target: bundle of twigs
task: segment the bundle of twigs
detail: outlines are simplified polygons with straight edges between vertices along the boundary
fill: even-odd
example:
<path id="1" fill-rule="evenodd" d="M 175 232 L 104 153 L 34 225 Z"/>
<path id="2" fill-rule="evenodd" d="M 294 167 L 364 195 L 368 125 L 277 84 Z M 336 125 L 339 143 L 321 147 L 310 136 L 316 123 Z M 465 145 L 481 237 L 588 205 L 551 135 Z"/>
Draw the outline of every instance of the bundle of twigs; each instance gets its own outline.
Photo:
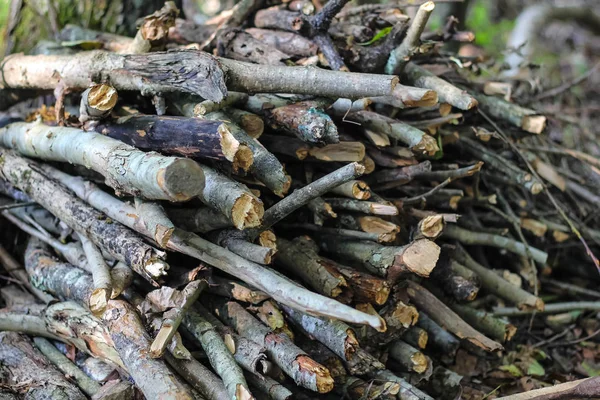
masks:
<path id="1" fill-rule="evenodd" d="M 245 0 L 202 26 L 176 18 L 179 10 L 170 3 L 144 20 L 135 39 L 70 27 L 61 31 L 63 41 L 93 43 L 98 50 L 70 54 L 10 55 L 1 64 L 3 108 L 52 89 L 56 97 L 55 113 L 35 112 L 24 122 L 5 121 L 0 132 L 0 189 L 4 217 L 27 234 L 26 244 L 11 253 L 0 247 L 0 262 L 17 284 L 0 290 L 6 308 L 0 310 L 0 329 L 34 336 L 34 347 L 26 337 L 6 332 L 0 339 L 0 362 L 10 370 L 10 382 L 17 392 L 59 391 L 68 398 L 130 398 L 133 384 L 149 399 L 327 398 L 325 392 L 354 399 L 413 399 L 454 398 L 461 378 L 448 369 L 459 349 L 495 354 L 515 335 L 516 327 L 501 316 L 544 311 L 536 269 L 548 268 L 547 241 L 564 242 L 577 235 L 584 244 L 600 240 L 600 232 L 563 204 L 574 203 L 586 212 L 599 198 L 569 170 L 552 167 L 554 158 L 571 157 L 584 172 L 597 179 L 599 163 L 585 154 L 553 146 L 543 135 L 547 117 L 496 96 L 490 83 L 476 77 L 477 60 L 444 53 L 442 42 L 472 40 L 472 33 L 457 31 L 452 19 L 442 32 L 423 32 L 434 3 L 422 3 L 412 20 L 394 5 L 345 6 L 346 0 L 330 0 L 318 11 L 310 1 L 290 1 L 264 8 L 258 0 Z M 513 271 L 494 270 L 498 253 Z M 515 307 L 492 311 L 491 304 Z"/>

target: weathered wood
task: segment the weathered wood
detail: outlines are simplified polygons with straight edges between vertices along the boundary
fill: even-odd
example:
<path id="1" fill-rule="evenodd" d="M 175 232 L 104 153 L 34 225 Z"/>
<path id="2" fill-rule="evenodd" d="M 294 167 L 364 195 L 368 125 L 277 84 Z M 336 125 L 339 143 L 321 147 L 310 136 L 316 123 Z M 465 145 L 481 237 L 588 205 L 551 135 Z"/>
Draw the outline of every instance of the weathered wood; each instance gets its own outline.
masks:
<path id="1" fill-rule="evenodd" d="M 137 386 L 147 398 L 158 399 L 192 400 L 193 397 L 174 374 L 170 371 L 162 360 L 150 358 L 148 351 L 151 341 L 149 336 L 146 332 L 138 315 L 131 305 L 121 300 L 111 300 L 103 319 L 113 339 L 115 348 L 118 352 Z"/>
<path id="2" fill-rule="evenodd" d="M 90 168 L 104 175 L 108 185 L 119 191 L 151 199 L 161 199 L 173 201 L 183 201 L 188 200 L 201 192 L 204 180 L 201 168 L 191 160 L 163 156 L 156 153 L 145 153 L 129 145 L 93 132 L 85 132 L 76 128 L 48 126 L 39 122 L 31 123 L 14 123 L 0 130 L 0 142 L 3 146 L 14 149 L 26 156 L 55 161 L 69 162 Z"/>
<path id="3" fill-rule="evenodd" d="M 230 132 L 227 126 L 224 122 L 181 117 L 148 115 L 134 115 L 126 117 L 122 117 L 110 123 L 103 123 L 94 127 L 95 131 L 102 134 L 134 146 L 145 151 L 157 151 L 162 153 L 181 156 L 199 160 L 208 160 L 227 161 L 232 163 L 234 170 L 240 169 L 247 171 L 253 163 L 253 156 L 251 150 L 244 144 L 239 142 Z"/>
<path id="4" fill-rule="evenodd" d="M 61 218 L 64 222 L 79 233 L 86 235 L 97 245 L 113 257 L 124 262 L 150 282 L 156 284 L 155 279 L 159 279 L 167 273 L 168 265 L 162 259 L 164 254 L 145 244 L 140 236 L 118 223 L 108 220 L 104 214 L 95 210 L 79 199 L 61 185 L 40 173 L 40 167 L 33 162 L 20 157 L 7 150 L 1 151 L 0 175 L 19 188 L 45 208 Z"/>
<path id="5" fill-rule="evenodd" d="M 85 400 L 86 396 L 60 372 L 32 345 L 30 340 L 14 332 L 1 332 L 0 337 L 0 362 L 6 372 L 7 382 L 10 387 L 26 389 L 23 398 L 28 400 L 41 399 L 57 400 L 61 399 L 76 400 Z"/>

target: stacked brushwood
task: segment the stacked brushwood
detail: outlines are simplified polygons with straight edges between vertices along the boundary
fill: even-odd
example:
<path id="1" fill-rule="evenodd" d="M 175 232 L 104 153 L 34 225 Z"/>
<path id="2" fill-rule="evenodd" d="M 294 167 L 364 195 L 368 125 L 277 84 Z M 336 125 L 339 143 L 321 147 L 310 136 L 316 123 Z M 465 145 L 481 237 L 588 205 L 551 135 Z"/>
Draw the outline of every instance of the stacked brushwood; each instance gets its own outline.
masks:
<path id="1" fill-rule="evenodd" d="M 587 162 L 584 153 L 567 153 L 543 138 L 547 117 L 497 96 L 499 84 L 476 78 L 479 60 L 443 52 L 443 42 L 473 40 L 472 33 L 458 31 L 452 18 L 440 33 L 424 31 L 434 3 L 423 3 L 411 19 L 395 5 L 346 6 L 347 0 L 329 0 L 319 10 L 307 0 L 264 6 L 259 0 L 241 0 L 235 7 L 201 25 L 180 18 L 172 2 L 141 21 L 135 39 L 68 26 L 60 34 L 65 43 L 39 55 L 10 54 L 1 64 L 0 106 L 16 105 L 24 120 L 4 119 L 0 131 L 0 197 L 3 217 L 24 232 L 0 249 L 0 260 L 12 284 L 1 289 L 0 336 L 1 392 L 7 396 L 27 393 L 28 398 L 132 398 L 137 389 L 148 399 L 300 399 L 304 398 L 399 399 L 454 398 L 460 390 L 460 376 L 448 369 L 460 348 L 476 354 L 496 355 L 515 334 L 516 326 L 498 315 L 544 311 L 544 303 L 537 295 L 537 272 L 548 264 L 547 242 L 573 240 L 572 232 L 581 232 L 581 240 L 600 241 L 600 232 L 576 218 L 551 212 L 573 202 L 589 210 L 599 199 L 593 190 L 552 166 L 553 156 Z M 55 106 L 27 114 L 24 101 L 54 92 Z M 493 270 L 498 253 L 514 272 Z M 490 313 L 490 304 L 515 306 Z"/>

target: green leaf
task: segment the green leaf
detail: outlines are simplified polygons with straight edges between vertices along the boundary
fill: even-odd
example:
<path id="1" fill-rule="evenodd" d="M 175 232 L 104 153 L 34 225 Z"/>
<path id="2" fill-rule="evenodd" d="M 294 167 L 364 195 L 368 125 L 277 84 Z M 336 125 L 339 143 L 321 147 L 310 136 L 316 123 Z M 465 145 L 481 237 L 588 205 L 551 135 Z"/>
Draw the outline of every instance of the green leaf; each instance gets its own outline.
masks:
<path id="1" fill-rule="evenodd" d="M 540 376 L 546 375 L 545 374 L 545 370 L 537 360 L 533 359 L 529 366 L 527 370 L 527 375 Z"/>
<path id="2" fill-rule="evenodd" d="M 600 376 L 600 370 L 588 364 L 587 361 L 583 361 L 580 365 L 582 369 L 586 372 L 589 377 Z"/>
<path id="3" fill-rule="evenodd" d="M 103 48 L 103 43 L 99 41 L 89 40 L 80 40 L 78 41 L 65 41 L 61 42 L 61 46 L 66 47 L 78 49 L 86 51 L 87 50 L 94 50 Z"/>
<path id="4" fill-rule="evenodd" d="M 368 46 L 383 38 L 388 35 L 391 31 L 393 27 L 387 27 L 378 31 L 376 35 L 370 40 L 366 42 L 362 43 L 356 43 L 359 45 L 364 46 Z"/>
<path id="5" fill-rule="evenodd" d="M 516 365 L 512 364 L 508 365 L 504 365 L 499 367 L 500 370 L 503 371 L 508 372 L 515 377 L 522 377 L 523 375 L 521 371 Z"/>
<path id="6" fill-rule="evenodd" d="M 443 158 L 444 154 L 442 142 L 442 138 L 440 134 L 436 134 L 436 139 L 439 149 L 433 156 L 432 158 L 435 160 L 439 160 L 439 159 Z"/>

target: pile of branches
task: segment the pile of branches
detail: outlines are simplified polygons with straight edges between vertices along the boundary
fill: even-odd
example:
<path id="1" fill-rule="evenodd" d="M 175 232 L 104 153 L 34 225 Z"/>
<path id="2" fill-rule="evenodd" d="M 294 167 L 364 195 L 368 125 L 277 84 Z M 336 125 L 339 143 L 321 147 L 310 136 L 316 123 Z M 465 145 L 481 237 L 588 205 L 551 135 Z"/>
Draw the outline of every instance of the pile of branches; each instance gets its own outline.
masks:
<path id="1" fill-rule="evenodd" d="M 173 3 L 141 20 L 135 39 L 68 26 L 60 33 L 62 44 L 38 49 L 37 55 L 11 54 L 1 64 L 0 105 L 3 110 L 20 102 L 0 130 L 0 187 L 3 217 L 26 234 L 0 248 L 0 259 L 11 283 L 0 290 L 5 305 L 0 315 L 0 362 L 4 369 L 2 393 L 27 394 L 32 398 L 131 398 L 137 389 L 148 399 L 300 399 L 304 398 L 407 399 L 454 398 L 461 390 L 461 377 L 450 369 L 459 350 L 494 358 L 514 336 L 518 328 L 504 317 L 591 307 L 586 305 L 545 304 L 538 295 L 541 270 L 550 285 L 567 286 L 548 277 L 565 259 L 565 252 L 551 250 L 555 242 L 587 249 L 567 254 L 569 273 L 591 276 L 594 245 L 600 238 L 593 214 L 599 198 L 584 176 L 598 178 L 599 161 L 584 153 L 560 147 L 545 136 L 546 116 L 510 101 L 510 84 L 478 77 L 481 59 L 446 52 L 444 42 L 472 42 L 474 34 L 457 30 L 457 20 L 451 17 L 440 32 L 424 31 L 434 3 L 424 2 L 410 19 L 397 5 L 346 6 L 347 0 L 330 0 L 323 6 L 302 0 L 267 6 L 256 0 L 245 0 L 202 25 L 180 19 Z M 57 99 L 30 113 L 25 104 L 32 98 L 47 99 L 50 92 Z"/>

